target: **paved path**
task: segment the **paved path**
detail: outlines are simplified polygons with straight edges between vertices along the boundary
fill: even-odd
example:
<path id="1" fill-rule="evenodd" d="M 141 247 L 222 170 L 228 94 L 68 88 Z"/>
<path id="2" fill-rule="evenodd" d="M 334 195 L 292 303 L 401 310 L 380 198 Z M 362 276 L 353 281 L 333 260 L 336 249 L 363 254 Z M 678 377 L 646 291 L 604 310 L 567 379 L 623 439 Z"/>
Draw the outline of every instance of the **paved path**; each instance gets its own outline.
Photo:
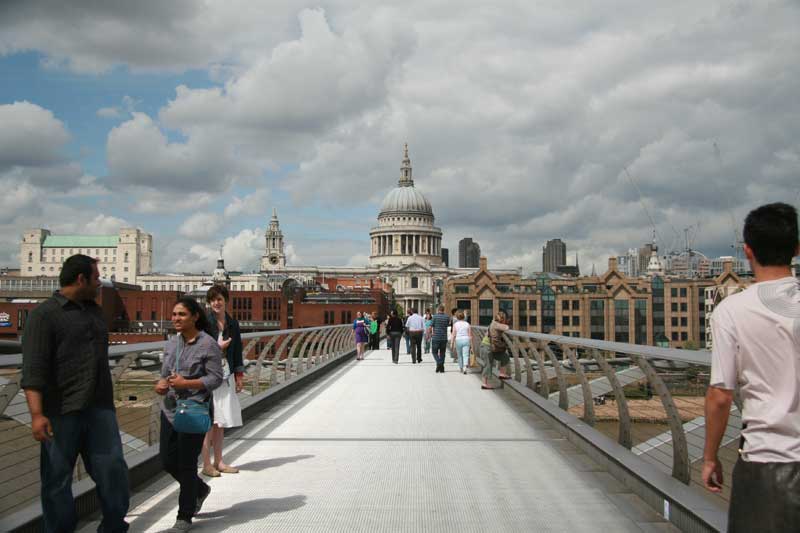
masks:
<path id="1" fill-rule="evenodd" d="M 194 524 L 193 531 L 370 531 L 564 531 L 677 531 L 531 411 L 529 404 L 509 390 L 482 391 L 476 375 L 462 375 L 448 362 L 446 374 L 436 374 L 429 355 L 423 365 L 411 365 L 407 355 L 399 365 L 392 364 L 388 351 L 369 352 L 366 360 L 348 362 L 330 375 L 271 410 L 226 440 L 226 457 L 242 469 L 241 473 L 211 480 L 212 493 Z M 165 475 L 135 495 L 129 519 L 132 531 L 160 532 L 173 524 L 177 509 L 177 484 Z M 95 524 L 86 524 L 82 531 L 94 531 Z"/>

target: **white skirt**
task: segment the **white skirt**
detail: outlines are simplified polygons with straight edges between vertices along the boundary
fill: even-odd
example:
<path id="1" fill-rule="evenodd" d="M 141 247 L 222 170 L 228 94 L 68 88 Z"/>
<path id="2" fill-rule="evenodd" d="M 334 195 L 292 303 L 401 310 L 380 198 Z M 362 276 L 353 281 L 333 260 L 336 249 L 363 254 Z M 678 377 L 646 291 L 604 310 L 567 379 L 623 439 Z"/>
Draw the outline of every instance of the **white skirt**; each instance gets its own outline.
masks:
<path id="1" fill-rule="evenodd" d="M 235 377 L 231 374 L 225 379 L 219 387 L 212 392 L 214 415 L 214 424 L 223 428 L 229 428 L 242 426 L 241 408 L 239 400 L 235 390 Z"/>

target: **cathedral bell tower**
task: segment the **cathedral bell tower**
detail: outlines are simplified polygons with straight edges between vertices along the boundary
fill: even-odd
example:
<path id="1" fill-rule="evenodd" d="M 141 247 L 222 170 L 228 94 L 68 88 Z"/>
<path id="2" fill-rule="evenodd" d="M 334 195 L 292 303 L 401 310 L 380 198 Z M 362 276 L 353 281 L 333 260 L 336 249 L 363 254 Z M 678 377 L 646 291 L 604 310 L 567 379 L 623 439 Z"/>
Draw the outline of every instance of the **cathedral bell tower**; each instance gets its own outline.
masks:
<path id="1" fill-rule="evenodd" d="M 283 235 L 280 229 L 276 208 L 273 208 L 273 213 L 265 235 L 266 242 L 265 253 L 261 260 L 261 271 L 267 271 L 285 268 L 285 260 Z"/>

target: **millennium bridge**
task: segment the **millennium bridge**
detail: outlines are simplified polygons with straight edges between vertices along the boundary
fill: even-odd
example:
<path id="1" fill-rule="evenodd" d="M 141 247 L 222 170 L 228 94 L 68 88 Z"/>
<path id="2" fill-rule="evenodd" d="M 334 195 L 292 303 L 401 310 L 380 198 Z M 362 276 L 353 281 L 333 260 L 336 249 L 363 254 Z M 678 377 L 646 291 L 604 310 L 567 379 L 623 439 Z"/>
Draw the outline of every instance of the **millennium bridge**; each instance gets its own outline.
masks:
<path id="1" fill-rule="evenodd" d="M 245 426 L 226 433 L 225 458 L 242 472 L 209 480 L 213 492 L 192 524 L 195 531 L 611 531 L 725 531 L 729 486 L 716 496 L 700 488 L 700 473 L 704 435 L 703 400 L 710 368 L 710 352 L 679 350 L 508 330 L 506 342 L 512 355 L 512 380 L 495 380 L 496 390 L 481 390 L 478 365 L 464 376 L 448 358 L 446 374 L 435 374 L 431 355 L 424 355 L 423 365 L 412 365 L 402 346 L 400 365 L 392 364 L 388 349 L 368 352 L 365 360 L 356 362 L 351 325 L 244 334 L 247 385 L 240 395 Z M 152 390 L 162 354 L 163 342 L 110 347 L 118 418 L 130 474 L 132 497 L 128 519 L 132 531 L 161 531 L 170 527 L 177 512 L 177 483 L 162 471 L 158 458 L 159 409 Z M 40 529 L 39 478 L 39 445 L 31 438 L 30 419 L 19 383 L 20 355 L 0 355 L 0 531 L 36 531 Z M 78 531 L 96 531 L 99 519 L 95 488 L 79 461 L 72 490 L 82 519 Z M 740 418 L 734 406 L 720 454 L 728 483 L 737 452 Z M 472 327 L 475 353 L 486 328 Z"/>

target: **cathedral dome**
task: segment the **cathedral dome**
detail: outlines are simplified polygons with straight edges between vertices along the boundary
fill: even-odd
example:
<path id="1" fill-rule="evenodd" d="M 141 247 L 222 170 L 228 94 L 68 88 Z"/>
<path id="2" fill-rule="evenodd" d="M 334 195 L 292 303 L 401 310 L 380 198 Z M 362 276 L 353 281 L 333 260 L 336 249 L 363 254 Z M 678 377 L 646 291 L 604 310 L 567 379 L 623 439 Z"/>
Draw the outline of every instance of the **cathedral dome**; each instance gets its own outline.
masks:
<path id="1" fill-rule="evenodd" d="M 408 154 L 408 148 L 406 143 L 404 153 L 404 157 L 401 168 L 401 174 L 397 187 L 390 191 L 384 199 L 379 216 L 379 218 L 390 215 L 421 215 L 433 217 L 433 211 L 430 203 L 424 195 L 414 187 L 411 164 Z"/>
<path id="2" fill-rule="evenodd" d="M 420 215 L 433 216 L 432 208 L 430 203 L 421 192 L 412 186 L 398 186 L 388 193 L 383 202 L 379 216 L 398 214 L 403 215 Z"/>

